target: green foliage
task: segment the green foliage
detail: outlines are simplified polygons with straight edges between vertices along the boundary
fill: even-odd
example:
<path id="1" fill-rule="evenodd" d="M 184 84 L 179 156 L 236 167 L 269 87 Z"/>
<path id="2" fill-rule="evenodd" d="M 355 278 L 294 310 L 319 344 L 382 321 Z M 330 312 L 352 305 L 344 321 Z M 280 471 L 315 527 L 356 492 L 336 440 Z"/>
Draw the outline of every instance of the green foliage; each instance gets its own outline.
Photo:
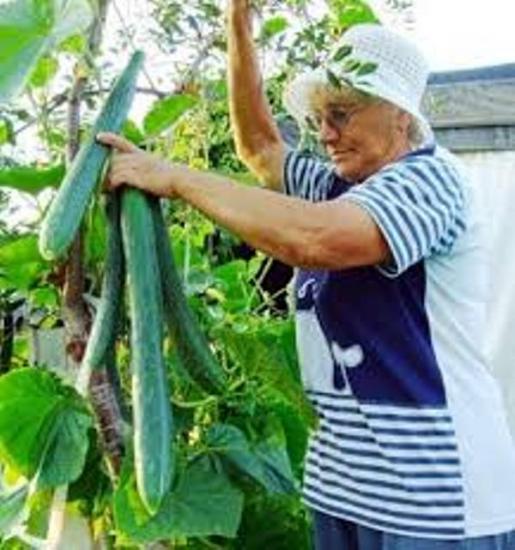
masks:
<path id="1" fill-rule="evenodd" d="M 13 129 L 11 121 L 4 119 L 0 119 L 0 146 L 13 141 Z"/>
<path id="2" fill-rule="evenodd" d="M 206 443 L 211 452 L 221 456 L 240 470 L 253 478 L 265 488 L 270 493 L 291 494 L 296 492 L 295 479 L 291 470 L 289 459 L 282 441 L 277 441 L 277 438 L 271 437 L 252 446 L 242 431 L 235 426 L 218 424 L 211 427 L 206 438 Z"/>
<path id="3" fill-rule="evenodd" d="M 56 58 L 51 56 L 45 56 L 40 58 L 30 78 L 30 85 L 35 88 L 41 88 L 48 84 L 51 79 L 55 76 L 59 68 L 59 64 Z"/>
<path id="4" fill-rule="evenodd" d="M 26 290 L 32 287 L 42 276 L 48 269 L 47 264 L 42 258 L 38 251 L 37 242 L 37 237 L 32 234 L 26 234 L 24 235 L 11 237 L 6 239 L 2 242 L 0 240 L 0 289 L 9 289 L 14 287 L 19 290 Z"/>
<path id="5" fill-rule="evenodd" d="M 28 484 L 22 484 L 15 488 L 4 490 L 0 495 L 0 533 L 8 533 L 13 525 L 17 524 L 23 512 L 28 494 Z"/>
<path id="6" fill-rule="evenodd" d="M 273 394 L 277 394 L 292 407 L 297 415 L 301 416 L 308 426 L 313 426 L 315 422 L 315 414 L 310 404 L 304 395 L 299 378 L 295 350 L 293 324 L 291 320 L 275 320 L 267 319 L 257 323 L 246 322 L 236 330 L 229 330 L 221 327 L 219 335 L 227 352 L 244 370 L 246 376 L 259 380 L 262 390 Z"/>
<path id="7" fill-rule="evenodd" d="M 42 56 L 69 36 L 87 28 L 91 20 L 92 14 L 90 5 L 87 0 L 14 0 L 0 5 L 0 103 L 4 102 L 13 98 L 23 89 L 39 60 Z"/>
<path id="8" fill-rule="evenodd" d="M 43 261 L 37 247 L 37 236 L 35 235 L 29 234 L 8 240 L 0 246 L 0 266 L 7 270 L 11 266 L 19 264 L 24 264 Z"/>
<path id="9" fill-rule="evenodd" d="M 364 23 L 379 22 L 378 18 L 369 4 L 369 3 L 363 0 L 329 0 L 328 2 L 331 10 L 332 22 L 335 31 L 340 33 L 352 26 L 356 24 Z"/>
<path id="10" fill-rule="evenodd" d="M 190 95 L 179 95 L 171 96 L 165 99 L 157 101 L 152 107 L 145 117 L 143 124 L 146 134 L 152 136 L 156 135 L 168 128 L 173 124 L 185 113 L 197 104 L 198 99 Z"/>
<path id="11" fill-rule="evenodd" d="M 119 535 L 119 542 L 143 543 L 164 539 L 190 537 L 203 537 L 214 535 L 229 537 L 235 537 L 240 522 L 243 505 L 243 496 L 240 490 L 233 486 L 225 474 L 217 470 L 210 460 L 197 460 L 187 466 L 181 476 L 176 487 L 165 499 L 157 515 L 151 518 L 137 495 L 134 478 L 127 474 L 114 496 L 114 516 Z"/>
<path id="12" fill-rule="evenodd" d="M 293 499 L 283 496 L 271 496 L 259 491 L 253 491 L 247 495 L 241 524 L 237 539 L 232 549 L 261 550 L 265 548 L 272 550 L 312 550 L 313 546 L 311 531 L 311 521 L 307 511 L 298 499 Z"/>
<path id="13" fill-rule="evenodd" d="M 289 24 L 286 18 L 282 16 L 277 16 L 272 18 L 271 18 L 264 22 L 261 28 L 261 40 L 266 41 L 284 32 L 287 28 Z"/>
<path id="14" fill-rule="evenodd" d="M 58 48 L 59 51 L 71 54 L 79 54 L 83 53 L 86 48 L 86 40 L 84 34 L 75 34 L 70 36 L 61 43 Z"/>
<path id="15" fill-rule="evenodd" d="M 58 187 L 64 175 L 64 166 L 61 164 L 47 167 L 31 166 L 18 166 L 0 169 L 0 187 L 4 187 L 14 189 L 32 194 L 36 194 L 47 188 L 54 188 Z"/>
<path id="16" fill-rule="evenodd" d="M 0 458 L 21 474 L 30 479 L 37 475 L 39 486 L 44 487 L 54 487 L 77 479 L 82 472 L 88 447 L 87 431 L 91 425 L 91 420 L 83 402 L 70 388 L 63 385 L 54 375 L 40 369 L 20 369 L 0 377 Z"/>

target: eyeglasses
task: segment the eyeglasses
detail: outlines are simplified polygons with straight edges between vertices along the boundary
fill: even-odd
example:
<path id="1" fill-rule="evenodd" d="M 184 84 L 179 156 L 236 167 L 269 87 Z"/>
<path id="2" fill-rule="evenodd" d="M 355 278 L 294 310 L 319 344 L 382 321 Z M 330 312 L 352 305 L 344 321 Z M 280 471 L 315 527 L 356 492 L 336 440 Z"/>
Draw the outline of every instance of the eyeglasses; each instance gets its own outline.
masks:
<path id="1" fill-rule="evenodd" d="M 322 123 L 324 122 L 334 130 L 340 133 L 349 123 L 352 117 L 359 112 L 365 109 L 368 105 L 361 105 L 348 109 L 336 106 L 327 108 L 323 113 L 319 112 L 315 112 L 306 118 L 307 123 L 311 130 L 320 133 L 322 128 Z"/>

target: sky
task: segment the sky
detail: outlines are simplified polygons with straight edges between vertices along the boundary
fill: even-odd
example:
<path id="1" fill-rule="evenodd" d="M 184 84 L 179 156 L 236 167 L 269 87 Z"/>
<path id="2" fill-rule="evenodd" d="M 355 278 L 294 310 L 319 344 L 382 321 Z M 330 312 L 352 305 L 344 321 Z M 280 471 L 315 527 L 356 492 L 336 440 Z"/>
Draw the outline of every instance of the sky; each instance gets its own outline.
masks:
<path id="1" fill-rule="evenodd" d="M 433 71 L 478 67 L 506 63 L 515 63 L 515 2 L 511 0 L 415 0 L 411 15 L 414 21 L 414 28 L 411 35 L 424 52 Z"/>

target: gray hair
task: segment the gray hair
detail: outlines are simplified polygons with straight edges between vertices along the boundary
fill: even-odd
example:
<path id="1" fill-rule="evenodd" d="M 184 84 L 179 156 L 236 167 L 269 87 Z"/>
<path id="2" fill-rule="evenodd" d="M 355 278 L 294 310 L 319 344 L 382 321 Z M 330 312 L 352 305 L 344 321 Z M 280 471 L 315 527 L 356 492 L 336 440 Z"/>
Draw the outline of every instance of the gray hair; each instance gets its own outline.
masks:
<path id="1" fill-rule="evenodd" d="M 425 139 L 425 135 L 420 123 L 418 119 L 414 116 L 410 114 L 410 123 L 408 129 L 408 141 L 411 148 L 413 150 L 419 147 L 424 143 Z"/>

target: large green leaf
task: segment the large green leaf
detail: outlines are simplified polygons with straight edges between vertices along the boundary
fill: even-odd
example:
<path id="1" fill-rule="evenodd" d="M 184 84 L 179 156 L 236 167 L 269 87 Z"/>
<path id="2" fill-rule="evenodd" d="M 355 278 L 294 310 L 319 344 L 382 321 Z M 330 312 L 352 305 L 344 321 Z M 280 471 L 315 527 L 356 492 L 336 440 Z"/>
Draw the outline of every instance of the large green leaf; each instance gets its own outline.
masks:
<path id="1" fill-rule="evenodd" d="M 0 245 L 0 288 L 15 288 L 19 290 L 29 289 L 41 278 L 47 269 L 47 263 L 40 256 L 37 246 L 37 236 L 28 234 L 8 240 Z"/>
<path id="2" fill-rule="evenodd" d="M 266 385 L 270 392 L 287 401 L 308 426 L 316 426 L 316 415 L 305 395 L 300 381 L 296 356 L 294 327 L 291 320 L 280 320 L 274 321 L 269 320 L 257 327 L 248 326 L 245 330 L 234 331 L 222 330 L 218 335 L 225 348 L 248 375 L 257 378 L 262 384 Z"/>
<path id="3" fill-rule="evenodd" d="M 11 267 L 14 265 L 23 265 L 34 262 L 43 262 L 43 260 L 39 253 L 37 245 L 37 235 L 27 234 L 8 241 L 0 245 L 0 268 L 6 268 Z"/>
<path id="4" fill-rule="evenodd" d="M 48 265 L 42 262 L 31 262 L 29 263 L 15 263 L 9 266 L 0 266 L 0 289 L 2 290 L 15 289 L 19 291 L 26 291 L 32 289 L 48 272 Z"/>
<path id="5" fill-rule="evenodd" d="M 36 194 L 45 189 L 50 187 L 57 188 L 64 176 L 65 170 L 64 165 L 57 165 L 43 168 L 29 166 L 25 167 L 17 167 L 0 169 L 0 187 L 7 187 L 32 194 Z"/>
<path id="6" fill-rule="evenodd" d="M 225 458 L 239 469 L 247 474 L 263 485 L 271 493 L 294 493 L 296 489 L 295 483 L 284 441 L 280 442 L 277 438 L 265 440 L 253 448 L 249 443 L 244 433 L 235 426 L 218 424 L 212 427 L 207 436 L 207 443 L 210 448 L 211 452 L 215 452 Z"/>
<path id="7" fill-rule="evenodd" d="M 0 4 L 0 103 L 9 101 L 17 96 L 26 84 L 40 57 L 69 36 L 85 30 L 92 21 L 92 11 L 88 0 L 13 0 Z"/>
<path id="8" fill-rule="evenodd" d="M 263 464 L 264 476 L 264 480 L 263 484 L 268 488 L 270 492 L 278 493 L 293 494 L 297 492 L 297 488 L 291 467 L 285 444 L 270 439 L 257 445 L 255 451 Z"/>
<path id="9" fill-rule="evenodd" d="M 114 495 L 114 516 L 118 532 L 121 538 L 120 542 L 145 543 L 164 539 L 182 537 L 204 537 L 212 535 L 218 535 L 231 538 L 235 536 L 240 523 L 243 504 L 243 496 L 240 490 L 233 486 L 225 475 L 215 470 L 209 461 L 198 460 L 188 466 L 178 483 L 176 489 L 166 497 L 158 514 L 150 518 L 137 493 L 133 476 L 128 475 Z"/>
<path id="10" fill-rule="evenodd" d="M 218 424 L 211 427 L 206 438 L 206 442 L 211 452 L 217 453 L 232 463 L 239 469 L 255 479 L 260 483 L 264 481 L 265 475 L 263 465 L 260 459 L 253 453 L 249 443 L 244 433 L 237 426 Z"/>
<path id="11" fill-rule="evenodd" d="M 53 429 L 50 435 L 47 447 L 39 470 L 38 483 L 38 488 L 54 487 L 66 484 L 79 478 L 83 470 L 89 442 L 86 434 L 91 425 L 91 417 L 86 412 L 69 407 L 62 407 L 55 419 Z"/>
<path id="12" fill-rule="evenodd" d="M 0 458 L 21 474 L 30 479 L 37 473 L 42 486 L 55 486 L 75 480 L 82 471 L 88 446 L 88 438 L 87 431 L 91 424 L 91 420 L 80 397 L 70 388 L 63 385 L 54 375 L 41 369 L 28 368 L 17 370 L 0 377 Z"/>
<path id="13" fill-rule="evenodd" d="M 146 134 L 151 136 L 156 135 L 168 128 L 190 109 L 197 104 L 198 99 L 193 96 L 177 94 L 154 103 L 151 109 L 144 118 L 143 124 Z"/>

